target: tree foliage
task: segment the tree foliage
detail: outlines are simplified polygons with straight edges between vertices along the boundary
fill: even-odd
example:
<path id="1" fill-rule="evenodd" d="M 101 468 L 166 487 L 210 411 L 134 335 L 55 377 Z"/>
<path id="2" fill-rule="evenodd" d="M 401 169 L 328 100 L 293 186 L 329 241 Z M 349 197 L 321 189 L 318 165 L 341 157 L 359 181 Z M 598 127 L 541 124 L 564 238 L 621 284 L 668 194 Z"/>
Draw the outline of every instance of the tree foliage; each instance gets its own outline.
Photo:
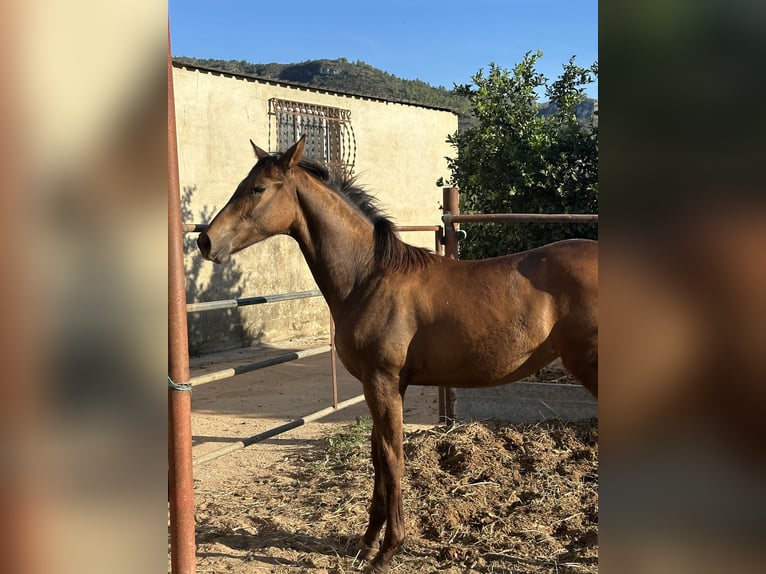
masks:
<path id="1" fill-rule="evenodd" d="M 487 74 L 481 69 L 472 79 L 472 84 L 456 86 L 455 90 L 469 99 L 478 124 L 447 138 L 457 151 L 457 158 L 447 158 L 452 175 L 451 184 L 461 189 L 461 210 L 466 213 L 596 213 L 598 209 L 598 138 L 597 111 L 583 117 L 584 87 L 593 81 L 598 72 L 597 63 L 586 69 L 576 65 L 573 58 L 564 66 L 561 76 L 551 83 L 534 68 L 542 53 L 526 53 L 523 60 L 510 71 L 491 64 Z M 522 250 L 569 237 L 597 238 L 597 226 L 586 224 L 519 223 L 496 223 L 467 225 L 467 237 L 461 246 L 461 258 L 484 258 Z M 549 100 L 544 106 L 537 102 L 542 90 Z"/>

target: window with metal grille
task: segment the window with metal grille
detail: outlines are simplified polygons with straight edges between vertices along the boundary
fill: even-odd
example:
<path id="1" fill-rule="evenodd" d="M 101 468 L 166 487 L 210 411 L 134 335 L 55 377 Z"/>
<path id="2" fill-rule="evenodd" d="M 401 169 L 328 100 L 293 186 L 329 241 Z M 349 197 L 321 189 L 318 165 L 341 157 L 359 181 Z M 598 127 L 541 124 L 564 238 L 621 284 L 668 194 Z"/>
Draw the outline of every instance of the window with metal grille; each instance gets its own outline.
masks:
<path id="1" fill-rule="evenodd" d="M 355 159 L 355 140 L 350 118 L 350 110 L 277 99 L 270 99 L 269 104 L 269 113 L 272 119 L 270 123 L 270 148 L 275 142 L 277 151 L 285 151 L 302 136 L 306 135 L 305 159 L 317 160 L 327 165 L 330 170 L 342 176 L 352 175 Z M 272 126 L 276 137 L 272 137 Z"/>

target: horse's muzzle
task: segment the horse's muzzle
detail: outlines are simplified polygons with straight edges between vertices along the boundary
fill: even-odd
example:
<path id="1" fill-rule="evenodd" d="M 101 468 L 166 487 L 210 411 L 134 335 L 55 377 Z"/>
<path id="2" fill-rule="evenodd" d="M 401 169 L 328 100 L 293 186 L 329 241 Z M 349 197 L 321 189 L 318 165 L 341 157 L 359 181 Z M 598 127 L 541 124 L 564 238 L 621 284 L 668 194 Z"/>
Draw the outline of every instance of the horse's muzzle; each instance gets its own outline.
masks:
<path id="1" fill-rule="evenodd" d="M 203 257 L 208 260 L 218 264 L 228 261 L 231 255 L 231 251 L 227 244 L 214 250 L 213 248 L 212 241 L 207 233 L 203 232 L 199 236 L 197 240 L 197 244 Z"/>
<path id="2" fill-rule="evenodd" d="M 212 246 L 211 240 L 206 232 L 201 232 L 197 239 L 197 245 L 202 255 L 206 259 L 211 259 L 210 254 Z"/>

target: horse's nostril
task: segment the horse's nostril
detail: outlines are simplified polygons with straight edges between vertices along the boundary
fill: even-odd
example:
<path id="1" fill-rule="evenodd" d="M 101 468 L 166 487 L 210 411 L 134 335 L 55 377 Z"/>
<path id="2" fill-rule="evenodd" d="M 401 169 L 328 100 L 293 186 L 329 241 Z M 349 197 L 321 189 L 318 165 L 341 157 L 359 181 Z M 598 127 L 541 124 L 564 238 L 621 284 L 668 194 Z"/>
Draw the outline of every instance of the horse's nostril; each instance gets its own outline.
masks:
<path id="1" fill-rule="evenodd" d="M 211 248 L 211 242 L 209 237 L 206 232 L 201 232 L 197 240 L 197 244 L 202 254 L 205 256 L 209 255 Z"/>

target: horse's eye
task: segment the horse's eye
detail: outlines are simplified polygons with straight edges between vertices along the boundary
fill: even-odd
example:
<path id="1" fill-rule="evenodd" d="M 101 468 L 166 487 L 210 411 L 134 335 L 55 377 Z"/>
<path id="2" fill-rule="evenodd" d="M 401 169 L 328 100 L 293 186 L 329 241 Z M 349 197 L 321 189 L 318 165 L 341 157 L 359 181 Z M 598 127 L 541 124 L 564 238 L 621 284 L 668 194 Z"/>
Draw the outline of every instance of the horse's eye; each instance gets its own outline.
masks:
<path id="1" fill-rule="evenodd" d="M 264 192 L 266 188 L 264 187 L 266 186 L 256 186 L 251 189 L 252 193 L 256 195 Z"/>

